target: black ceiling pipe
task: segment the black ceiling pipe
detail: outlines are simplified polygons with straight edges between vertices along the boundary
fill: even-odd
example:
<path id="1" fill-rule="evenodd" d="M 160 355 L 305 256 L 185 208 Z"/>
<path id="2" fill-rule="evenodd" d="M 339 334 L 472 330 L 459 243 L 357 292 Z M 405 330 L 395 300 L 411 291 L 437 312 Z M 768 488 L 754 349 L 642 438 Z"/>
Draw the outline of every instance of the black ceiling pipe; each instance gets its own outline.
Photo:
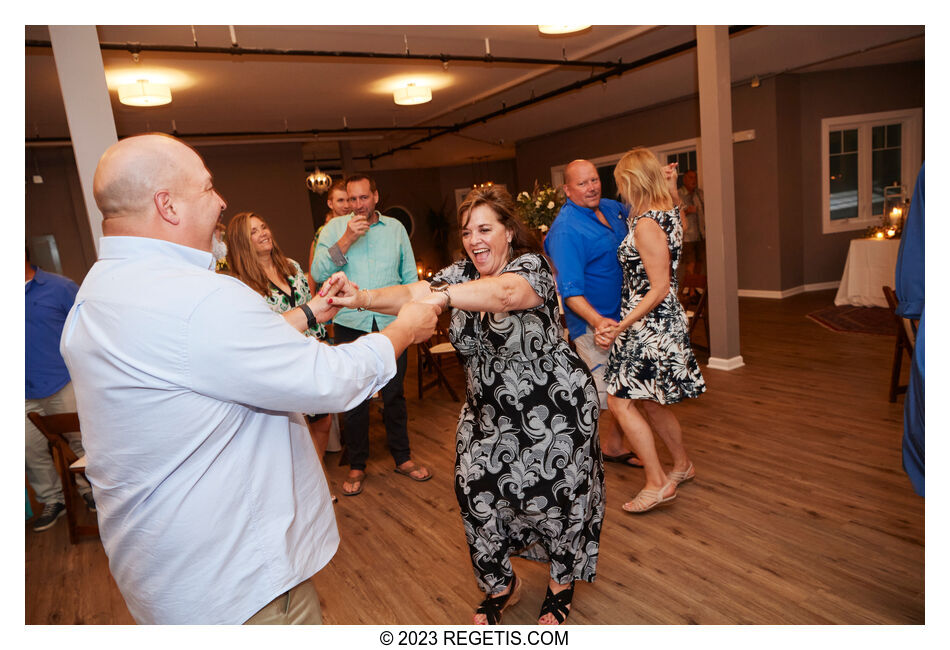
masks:
<path id="1" fill-rule="evenodd" d="M 379 154 L 371 154 L 353 157 L 354 159 L 369 160 L 371 167 L 374 160 L 406 150 L 417 150 L 419 145 L 443 136 L 453 134 L 479 123 L 485 123 L 490 120 L 598 82 L 605 82 L 610 78 L 690 50 L 696 48 L 696 39 L 689 41 L 628 63 L 611 62 L 607 71 L 569 84 L 510 106 L 503 105 L 501 109 L 449 126 L 366 127 L 323 130 L 318 129 L 294 132 L 281 131 L 273 132 L 231 132 L 188 134 L 174 133 L 180 137 L 272 137 L 284 135 L 341 134 L 356 132 L 414 131 L 431 131 L 427 136 Z M 144 46 L 140 44 L 100 44 L 102 49 L 120 49 L 132 51 L 129 47 L 148 48 L 172 48 L 161 51 L 202 52 L 231 53 L 245 48 L 198 48 L 186 46 Z M 27 47 L 51 47 L 50 41 L 36 41 L 26 40 Z M 731 36 L 756 26 L 730 26 L 728 30 Z M 39 144 L 47 140 L 62 140 L 58 138 L 52 139 L 33 138 L 26 142 Z M 295 50 L 273 50 L 273 54 L 299 52 Z M 408 55 L 384 55 L 405 59 Z M 413 55 L 439 57 L 448 55 Z M 373 53 L 363 53 L 364 56 L 373 56 Z M 484 57 L 471 57 L 481 61 Z M 341 52 L 332 56 L 343 56 Z"/>
<path id="2" fill-rule="evenodd" d="M 615 65 L 612 69 L 591 77 L 571 83 L 538 96 L 534 96 L 511 106 L 504 106 L 500 109 L 460 123 L 439 130 L 435 133 L 398 147 L 393 148 L 381 154 L 373 154 L 355 157 L 357 159 L 369 159 L 371 166 L 375 159 L 391 155 L 446 135 L 452 134 L 479 123 L 483 123 L 506 114 L 584 87 L 599 82 L 604 82 L 611 77 L 621 75 L 632 70 L 646 66 L 668 57 L 683 53 L 696 47 L 696 39 L 689 41 L 628 63 Z M 755 26 L 729 26 L 729 36 L 750 29 Z"/>
<path id="3" fill-rule="evenodd" d="M 237 46 L 223 47 L 200 46 L 155 45 L 131 43 L 100 43 L 101 50 L 120 51 L 127 51 L 133 54 L 145 51 L 177 53 L 242 55 L 255 56 L 286 56 L 320 58 L 369 58 L 379 60 L 424 61 L 485 63 L 492 64 L 497 63 L 542 66 L 556 66 L 590 68 L 610 68 L 617 65 L 620 61 L 597 61 L 498 56 L 490 54 L 482 55 L 424 54 L 353 51 L 290 49 L 262 48 L 250 48 Z M 51 48 L 51 41 L 35 40 L 28 40 L 25 41 L 25 47 Z"/>

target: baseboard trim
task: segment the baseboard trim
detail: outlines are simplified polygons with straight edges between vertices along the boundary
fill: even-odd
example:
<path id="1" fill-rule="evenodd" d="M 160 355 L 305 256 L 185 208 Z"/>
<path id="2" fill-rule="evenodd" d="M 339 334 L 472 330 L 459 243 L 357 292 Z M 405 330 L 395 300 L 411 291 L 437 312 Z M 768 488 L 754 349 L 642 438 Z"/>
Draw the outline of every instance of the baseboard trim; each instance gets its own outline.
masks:
<path id="1" fill-rule="evenodd" d="M 804 292 L 804 288 L 800 286 L 795 288 L 782 291 L 760 290 L 756 290 L 740 289 L 737 291 L 738 297 L 745 298 L 781 299 Z"/>
<path id="2" fill-rule="evenodd" d="M 801 285 L 780 291 L 768 290 L 759 290 L 739 289 L 737 293 L 739 297 L 750 298 L 781 299 L 808 292 L 820 291 L 839 288 L 840 281 L 830 281 L 832 282 L 817 283 Z"/>
<path id="3" fill-rule="evenodd" d="M 739 355 L 734 357 L 726 359 L 726 358 L 709 357 L 707 365 L 710 368 L 728 371 L 736 369 L 744 366 L 743 356 Z"/>
<path id="4" fill-rule="evenodd" d="M 834 281 L 820 283 L 806 284 L 804 286 L 804 291 L 807 292 L 819 291 L 833 289 L 837 289 L 840 285 L 840 280 Z"/>

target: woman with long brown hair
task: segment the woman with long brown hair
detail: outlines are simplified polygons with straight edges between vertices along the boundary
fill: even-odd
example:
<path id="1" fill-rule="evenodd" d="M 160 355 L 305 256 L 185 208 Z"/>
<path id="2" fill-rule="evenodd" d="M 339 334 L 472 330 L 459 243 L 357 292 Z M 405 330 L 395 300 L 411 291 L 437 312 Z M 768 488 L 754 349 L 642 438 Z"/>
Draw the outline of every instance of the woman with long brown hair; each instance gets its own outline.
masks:
<path id="1" fill-rule="evenodd" d="M 676 183 L 676 163 L 662 166 L 651 151 L 637 147 L 622 157 L 614 171 L 618 189 L 630 208 L 629 231 L 617 250 L 623 273 L 621 319 L 618 324 L 598 330 L 594 340 L 609 352 L 605 378 L 609 406 L 633 449 L 645 466 L 646 486 L 623 509 L 632 513 L 642 513 L 675 500 L 678 485 L 694 479 L 695 471 L 684 447 L 681 426 L 669 406 L 686 398 L 696 398 L 707 389 L 691 349 L 685 312 L 677 297 L 676 272 L 681 253 L 683 233 Z M 669 474 L 664 471 L 656 452 L 654 432 L 662 439 L 672 455 L 673 466 Z"/>
<path id="2" fill-rule="evenodd" d="M 455 489 L 478 585 L 487 595 L 475 612 L 475 624 L 497 624 L 504 609 L 517 602 L 519 584 L 509 558 L 517 556 L 549 563 L 549 585 L 537 622 L 544 624 L 561 624 L 570 612 L 575 580 L 594 581 L 604 507 L 603 474 L 597 430 L 598 399 L 591 373 L 563 338 L 553 272 L 536 239 L 515 216 L 513 200 L 504 189 L 492 187 L 471 191 L 458 210 L 461 240 L 468 257 L 444 268 L 427 281 L 360 292 L 350 298 L 333 298 L 333 304 L 394 314 L 408 301 L 430 302 L 452 311 L 448 335 L 465 365 L 467 387 L 456 436 Z"/>
<path id="3" fill-rule="evenodd" d="M 229 222 L 226 233 L 227 247 L 227 262 L 229 271 L 262 296 L 274 312 L 283 313 L 308 302 L 312 298 L 306 275 L 297 262 L 284 256 L 265 220 L 257 213 L 248 211 L 236 214 Z M 318 456 L 322 459 L 328 443 L 330 419 L 325 413 L 306 417 Z M 305 335 L 321 340 L 326 339 L 326 330 L 322 324 L 315 323 L 304 331 Z"/>

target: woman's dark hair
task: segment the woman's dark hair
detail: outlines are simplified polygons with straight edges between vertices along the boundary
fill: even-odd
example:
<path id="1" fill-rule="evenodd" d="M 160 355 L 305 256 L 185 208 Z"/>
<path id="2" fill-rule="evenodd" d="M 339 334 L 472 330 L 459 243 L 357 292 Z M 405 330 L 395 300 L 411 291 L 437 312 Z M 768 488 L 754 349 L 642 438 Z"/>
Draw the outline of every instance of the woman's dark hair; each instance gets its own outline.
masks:
<path id="1" fill-rule="evenodd" d="M 541 245 L 537 237 L 516 215 L 514 202 L 510 194 L 503 188 L 496 186 L 483 187 L 470 190 L 458 210 L 458 221 L 460 230 L 465 228 L 469 220 L 471 212 L 474 208 L 483 205 L 488 206 L 495 214 L 499 221 L 512 235 L 511 245 L 512 249 L 512 259 L 526 253 L 543 254 Z"/>
<path id="2" fill-rule="evenodd" d="M 265 220 L 257 213 L 249 211 L 236 214 L 228 224 L 225 235 L 228 251 L 226 259 L 229 268 L 232 273 L 255 291 L 266 298 L 270 293 L 270 282 L 261 265 L 250 238 L 251 218 L 256 217 L 266 224 Z M 295 275 L 295 269 L 281 251 L 272 232 L 271 234 L 272 248 L 270 256 L 279 274 L 289 279 Z"/>

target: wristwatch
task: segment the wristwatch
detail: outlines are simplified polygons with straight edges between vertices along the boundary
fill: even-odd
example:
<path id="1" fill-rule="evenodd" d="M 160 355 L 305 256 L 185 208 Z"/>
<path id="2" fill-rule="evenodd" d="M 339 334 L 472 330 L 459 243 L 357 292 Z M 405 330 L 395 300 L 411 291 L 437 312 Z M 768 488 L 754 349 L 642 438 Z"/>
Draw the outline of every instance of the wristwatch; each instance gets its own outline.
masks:
<path id="1" fill-rule="evenodd" d="M 443 282 L 436 284 L 430 284 L 430 291 L 444 293 L 447 299 L 446 307 L 452 307 L 451 295 L 449 292 L 449 287 L 452 286 L 448 283 Z"/>

